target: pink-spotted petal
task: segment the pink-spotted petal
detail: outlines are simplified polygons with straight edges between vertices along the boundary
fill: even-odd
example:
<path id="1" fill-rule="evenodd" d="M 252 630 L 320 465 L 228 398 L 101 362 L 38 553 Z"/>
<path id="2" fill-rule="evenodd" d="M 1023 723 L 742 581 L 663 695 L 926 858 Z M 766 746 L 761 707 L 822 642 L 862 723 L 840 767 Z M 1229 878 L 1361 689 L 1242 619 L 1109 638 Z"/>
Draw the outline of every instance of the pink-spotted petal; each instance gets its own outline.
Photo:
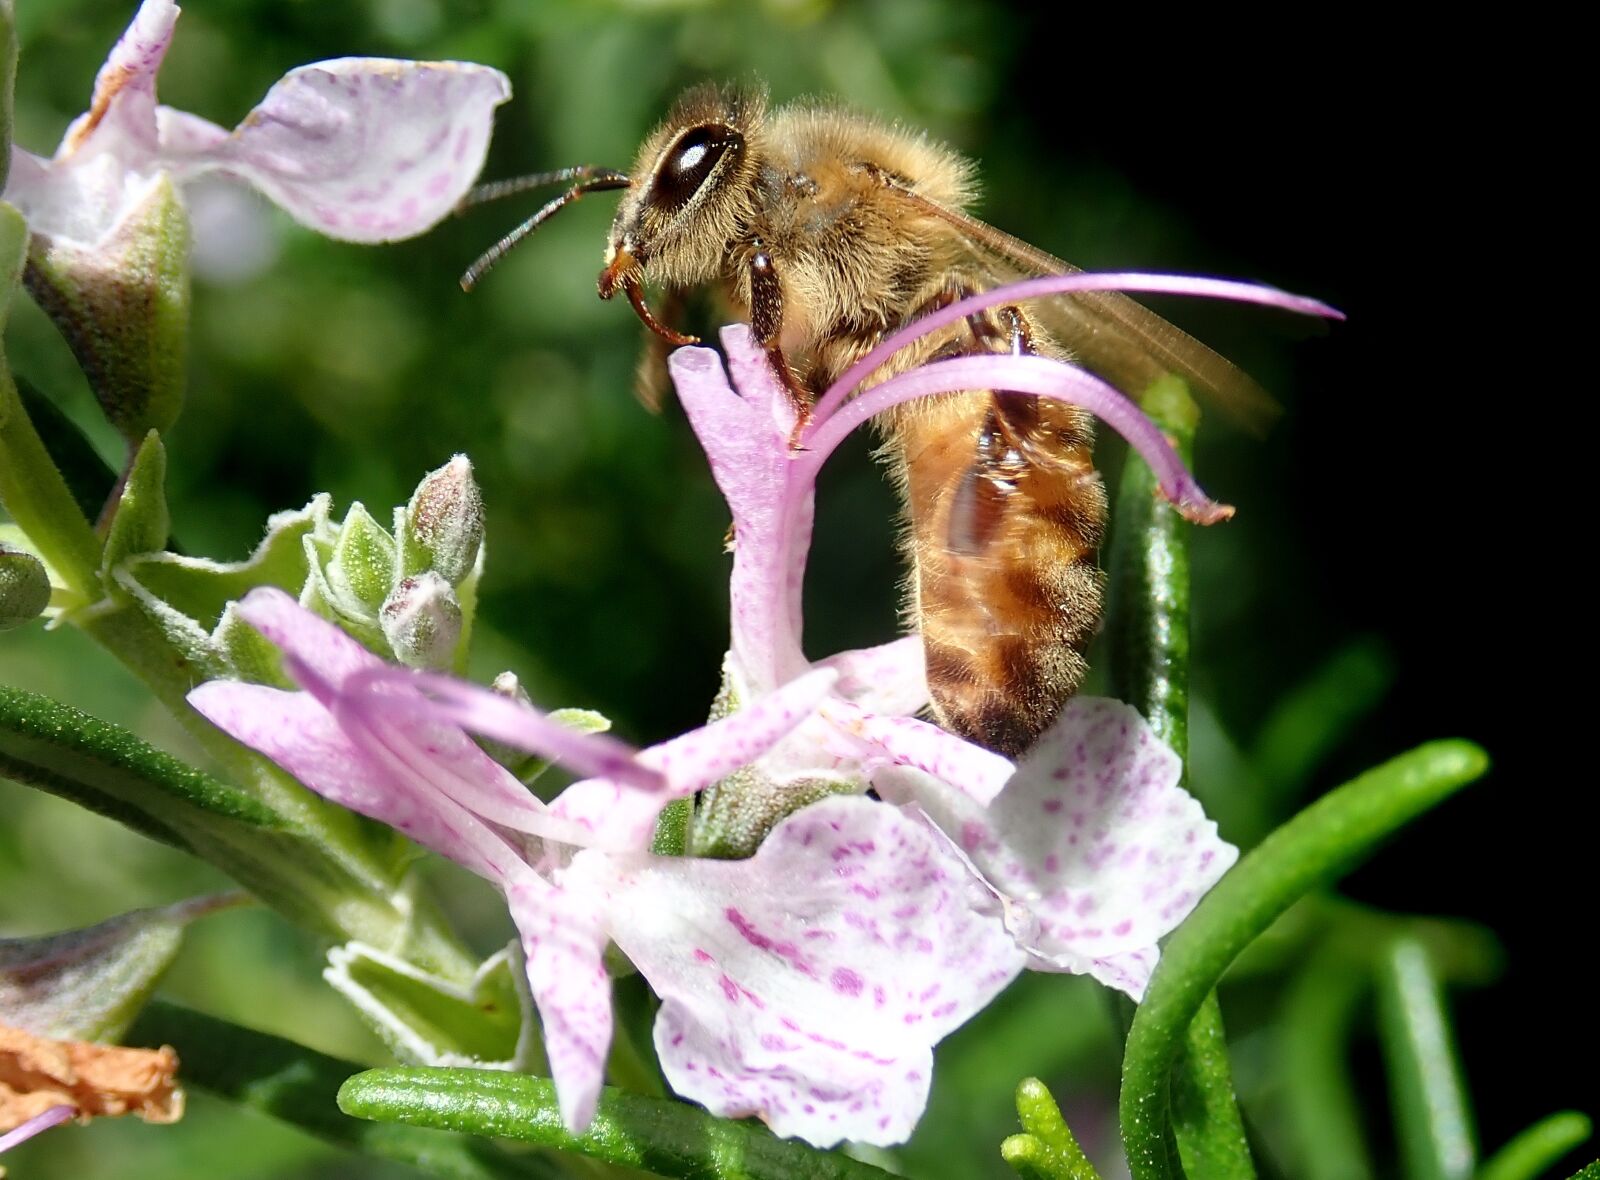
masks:
<path id="1" fill-rule="evenodd" d="M 493 109 L 510 97 L 509 83 L 500 71 L 467 63 L 402 61 L 374 58 L 344 58 L 301 67 L 284 76 L 226 141 L 205 143 L 192 126 L 173 129 L 173 138 L 163 145 L 165 162 L 182 177 L 217 168 L 249 181 L 299 221 L 329 236 L 357 242 L 387 242 L 420 234 L 450 213 L 481 171 L 491 130 Z"/>
<path id="2" fill-rule="evenodd" d="M 915 802 L 960 848 L 993 887 L 1028 916 L 1011 922 L 1039 967 L 1091 972 L 1139 995 L 1158 939 L 1173 929 L 1237 858 L 1237 850 L 1222 840 L 1196 800 L 1177 785 L 1182 770 L 1177 756 L 1153 735 L 1136 710 L 1118 701 L 1076 697 L 1023 760 L 1004 790 L 986 810 L 928 776 L 896 767 L 873 779 L 887 797 Z"/>
<path id="3" fill-rule="evenodd" d="M 801 585 L 812 523 L 812 499 L 809 487 L 796 498 L 790 486 L 791 468 L 787 442 L 794 425 L 793 410 L 763 355 L 749 343 L 747 331 L 736 325 L 724 331 L 723 339 L 740 393 L 735 393 L 717 353 L 707 348 L 682 348 L 671 354 L 669 365 L 674 385 L 732 513 L 734 563 L 730 582 L 732 651 L 748 679 L 747 690 L 756 695 L 774 689 L 806 667 L 800 644 Z"/>
<path id="4" fill-rule="evenodd" d="M 869 648 L 843 652 L 819 661 L 817 666 L 834 668 L 841 674 L 836 693 L 867 712 L 892 716 L 911 716 L 929 704 L 923 644 L 920 636 L 913 634 L 892 642 Z"/>
<path id="5" fill-rule="evenodd" d="M 521 939 L 530 989 L 540 1016 L 545 1050 L 555 1084 L 562 1118 L 567 1130 L 578 1134 L 592 1121 L 603 1079 L 612 1030 L 611 990 L 603 958 L 607 938 L 603 923 L 604 900 L 579 888 L 560 888 L 527 869 L 506 887 L 506 898 Z M 575 865 L 596 853 L 580 853 Z"/>
<path id="6" fill-rule="evenodd" d="M 873 799 L 830 797 L 783 820 L 748 861 L 660 859 L 608 863 L 611 935 L 663 999 L 654 1039 L 673 1089 L 723 1117 L 759 1116 L 776 1132 L 828 1147 L 846 1138 L 884 1145 L 906 1139 L 926 1103 L 932 1045 L 986 1004 L 1020 971 L 1024 960 L 966 868 L 919 822 Z"/>
<path id="7" fill-rule="evenodd" d="M 202 715 L 233 738 L 265 755 L 317 795 L 388 825 L 484 877 L 500 882 L 516 871 L 520 859 L 504 840 L 474 815 L 420 781 L 401 764 L 366 749 L 310 694 L 234 682 L 212 681 L 191 690 L 187 700 Z"/>
<path id="8" fill-rule="evenodd" d="M 913 768 L 944 782 L 978 804 L 985 805 L 995 798 L 1012 778 L 1017 768 L 1009 759 L 927 723 L 908 717 L 877 716 L 841 702 L 828 702 L 823 714 L 867 745 L 875 762 Z"/>

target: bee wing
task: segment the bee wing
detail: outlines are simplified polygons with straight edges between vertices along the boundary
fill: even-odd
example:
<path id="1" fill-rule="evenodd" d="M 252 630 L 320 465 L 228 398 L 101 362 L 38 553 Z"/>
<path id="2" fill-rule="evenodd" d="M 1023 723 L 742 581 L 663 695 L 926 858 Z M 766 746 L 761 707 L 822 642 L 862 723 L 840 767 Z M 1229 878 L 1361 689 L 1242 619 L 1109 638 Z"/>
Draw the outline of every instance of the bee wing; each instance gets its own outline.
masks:
<path id="1" fill-rule="evenodd" d="M 1180 375 L 1197 391 L 1254 432 L 1261 433 L 1282 411 L 1273 397 L 1249 375 L 1197 339 L 1122 293 L 1107 291 L 1058 296 L 1039 306 L 1035 312 L 1086 366 L 1124 390 L 1137 394 L 1168 373 Z M 1082 273 L 1080 269 L 1006 232 L 965 213 L 902 189 L 924 208 L 961 229 L 968 246 L 991 272 L 1009 271 L 1018 276 Z"/>

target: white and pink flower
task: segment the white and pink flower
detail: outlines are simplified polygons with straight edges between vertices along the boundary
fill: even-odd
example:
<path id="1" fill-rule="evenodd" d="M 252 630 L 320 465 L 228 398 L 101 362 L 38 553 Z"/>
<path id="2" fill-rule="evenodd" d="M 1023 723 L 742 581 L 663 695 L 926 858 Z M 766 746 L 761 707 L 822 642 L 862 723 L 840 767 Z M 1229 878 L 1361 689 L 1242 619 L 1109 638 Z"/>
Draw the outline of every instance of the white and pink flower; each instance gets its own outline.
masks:
<path id="1" fill-rule="evenodd" d="M 1178 783 L 1182 766 L 1132 709 L 1115 701 L 1076 699 L 1018 764 L 915 718 L 928 702 L 918 636 L 813 662 L 803 653 L 800 600 L 817 468 L 847 428 L 898 400 L 948 389 L 1006 387 L 1080 402 L 1108 420 L 1154 463 L 1166 495 L 1199 520 L 1219 515 L 1153 426 L 1130 402 L 1082 370 L 1041 358 L 965 358 L 929 365 L 850 399 L 836 388 L 820 401 L 800 452 L 790 448 L 794 411 L 745 326 L 723 332 L 733 382 L 711 349 L 679 349 L 670 362 L 677 389 L 735 519 L 727 717 L 642 751 L 608 737 L 571 733 L 530 707 L 464 682 L 391 668 L 277 590 L 251 592 L 239 613 L 280 647 L 299 692 L 221 681 L 200 686 L 190 701 L 218 726 L 270 757 L 316 792 L 393 826 L 499 885 L 519 930 L 565 1122 L 576 1131 L 590 1121 L 598 1095 L 613 1021 L 603 949 L 614 941 L 662 998 L 654 1042 L 673 1089 L 722 1116 L 760 1116 L 777 1132 L 826 1146 L 846 1138 L 886 1145 L 907 1138 L 926 1103 L 934 1044 L 989 1002 L 1024 967 L 1090 973 L 1138 998 L 1157 959 L 1157 940 L 1176 926 L 1237 856 Z M 842 791 L 781 818 L 748 860 L 653 856 L 648 848 L 661 807 L 748 767 L 771 789 L 830 780 Z M 538 754 L 589 776 L 544 805 L 470 739 L 471 732 Z M 1319 310 L 1280 292 L 1211 280 L 1073 276 L 1026 287 L 1169 289 Z M 977 298 L 1015 299 L 1020 288 Z"/>
<path id="2" fill-rule="evenodd" d="M 107 242 L 166 178 L 179 184 L 211 172 L 234 177 L 258 189 L 302 223 L 330 236 L 358 242 L 390 241 L 419 234 L 449 214 L 481 170 L 492 127 L 493 110 L 510 96 L 509 82 L 499 70 L 468 63 L 345 58 L 298 67 L 281 79 L 233 131 L 157 103 L 156 80 L 180 11 L 172 0 L 145 0 L 98 73 L 90 109 L 72 123 L 52 159 L 14 147 L 4 197 L 25 215 L 32 231 L 63 247 L 92 252 Z"/>

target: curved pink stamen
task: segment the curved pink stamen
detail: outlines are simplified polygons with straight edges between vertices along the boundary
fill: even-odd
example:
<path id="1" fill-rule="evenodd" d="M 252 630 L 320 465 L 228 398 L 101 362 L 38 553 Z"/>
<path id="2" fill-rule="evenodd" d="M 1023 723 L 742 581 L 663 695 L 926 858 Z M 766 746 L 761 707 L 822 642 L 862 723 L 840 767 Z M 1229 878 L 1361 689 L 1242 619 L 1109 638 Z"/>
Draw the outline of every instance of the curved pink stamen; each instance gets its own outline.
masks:
<path id="1" fill-rule="evenodd" d="M 1199 486 L 1157 426 L 1137 405 L 1103 380 L 1064 362 L 1033 356 L 982 356 L 958 358 L 930 363 L 874 387 L 844 405 L 809 434 L 806 451 L 796 457 L 808 477 L 855 427 L 897 404 L 920 397 L 963 390 L 997 388 L 1037 395 L 1082 406 L 1122 435 L 1155 472 L 1161 492 L 1189 520 L 1206 525 L 1231 517 L 1234 508 L 1211 500 Z"/>
<path id="2" fill-rule="evenodd" d="M 651 791 L 665 790 L 666 783 L 662 775 L 637 763 L 637 749 L 608 735 L 580 733 L 560 724 L 533 707 L 448 676 L 384 667 L 354 673 L 345 684 L 345 696 L 354 696 L 367 689 L 375 707 L 408 709 L 432 719 L 448 721 L 470 732 L 493 739 L 557 763 L 585 778 L 603 778 Z M 379 685 L 403 686 L 421 690 L 427 697 L 406 702 L 403 697 L 370 694 L 370 690 Z"/>
<path id="3" fill-rule="evenodd" d="M 72 1105 L 62 1104 L 51 1107 L 0 1136 L 0 1154 L 39 1134 L 71 1118 L 76 1114 L 76 1110 Z"/>
<path id="4" fill-rule="evenodd" d="M 978 293 L 922 317 L 890 335 L 831 386 L 813 408 L 811 424 L 802 444 L 812 446 L 814 436 L 849 396 L 872 372 L 903 347 L 936 329 L 987 308 L 1031 298 L 1091 291 L 1112 291 L 1199 296 L 1275 307 L 1296 313 L 1343 320 L 1343 313 L 1320 301 L 1259 284 L 1204 277 L 1125 272 L 1101 273 L 1085 272 L 1024 280 Z"/>

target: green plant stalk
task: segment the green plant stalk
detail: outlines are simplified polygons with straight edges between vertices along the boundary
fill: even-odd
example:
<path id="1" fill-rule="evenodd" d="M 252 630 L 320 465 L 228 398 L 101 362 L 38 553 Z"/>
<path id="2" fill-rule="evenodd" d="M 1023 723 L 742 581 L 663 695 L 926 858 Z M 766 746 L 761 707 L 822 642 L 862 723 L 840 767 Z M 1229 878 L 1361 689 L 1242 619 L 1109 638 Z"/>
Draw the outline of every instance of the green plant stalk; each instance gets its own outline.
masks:
<path id="1" fill-rule="evenodd" d="M 1281 1023 L 1281 1079 L 1286 1105 L 1286 1122 L 1298 1145 L 1297 1174 L 1308 1180 L 1371 1180 L 1374 1171 L 1365 1144 L 1358 1105 L 1343 1057 L 1357 1005 L 1370 983 L 1365 968 L 1353 965 L 1338 946 L 1325 946 L 1297 975 L 1286 997 Z"/>
<path id="2" fill-rule="evenodd" d="M 77 507 L 65 483 L 32 426 L 4 360 L 0 356 L 0 505 L 27 536 L 29 543 L 66 584 L 66 588 L 85 604 L 98 596 L 99 540 Z M 4 234 L 5 210 L 0 208 L 0 235 Z"/>
<path id="3" fill-rule="evenodd" d="M 347 1080 L 338 1095 L 340 1110 L 357 1117 L 525 1141 L 667 1176 L 711 1180 L 886 1180 L 890 1173 L 840 1154 L 817 1150 L 795 1140 L 778 1139 L 758 1125 L 715 1118 L 688 1104 L 644 1097 L 609 1088 L 603 1090 L 595 1120 L 577 1136 L 564 1129 L 551 1079 L 495 1071 L 415 1068 L 374 1069 Z"/>
<path id="4" fill-rule="evenodd" d="M 146 1007 L 130 1029 L 127 1043 L 148 1046 L 172 1045 L 178 1051 L 183 1082 L 299 1128 L 323 1140 L 374 1157 L 406 1163 L 447 1180 L 557 1180 L 563 1173 L 548 1161 L 533 1154 L 513 1155 L 487 1143 L 422 1128 L 373 1123 L 340 1113 L 336 1101 L 339 1087 L 362 1066 L 316 1052 L 293 1042 L 157 1000 Z"/>
<path id="5" fill-rule="evenodd" d="M 13 103 L 17 53 L 13 0 L 0 0 L 0 191 L 4 190 L 8 177 L 13 126 Z"/>
<path id="6" fill-rule="evenodd" d="M 1478 1172 L 1475 1180 L 1536 1180 L 1547 1173 L 1563 1156 L 1586 1141 L 1592 1133 L 1593 1125 L 1589 1117 L 1575 1110 L 1553 1114 L 1525 1129 L 1493 1155 Z"/>
<path id="7" fill-rule="evenodd" d="M 1470 1105 L 1459 1070 L 1440 984 L 1422 943 L 1403 936 L 1390 944 L 1378 971 L 1379 1026 L 1392 1097 L 1397 1136 L 1408 1176 L 1418 1180 L 1463 1180 L 1472 1175 L 1476 1157 Z"/>
<path id="8" fill-rule="evenodd" d="M 1236 956 L 1296 900 L 1351 866 L 1394 831 L 1484 773 L 1489 761 L 1481 749 L 1462 740 L 1432 742 L 1399 756 L 1329 793 L 1276 830 L 1226 875 L 1168 941 L 1146 995 L 1130 1027 L 1125 1056 L 1120 1107 L 1124 1142 L 1132 1175 L 1139 1180 L 1164 1180 L 1173 1175 L 1163 1139 L 1170 1114 L 1168 1075 L 1184 1048 L 1186 1032 L 1209 992 Z"/>
<path id="9" fill-rule="evenodd" d="M 1117 532 L 1111 555 L 1112 596 L 1119 610 L 1113 630 L 1112 693 L 1137 707 L 1155 732 L 1187 763 L 1190 643 L 1190 525 L 1159 495 L 1156 478 L 1147 464 L 1130 453 L 1117 496 Z M 1199 1175 L 1227 1180 L 1251 1180 L 1256 1175 L 1234 1093 L 1220 1009 L 1214 994 L 1206 997 L 1186 1035 L 1186 1047 L 1171 1078 L 1174 1131 L 1183 1165 Z M 1199 413 L 1182 382 L 1174 378 L 1157 382 L 1144 397 L 1144 409 L 1161 428 L 1186 464 L 1191 464 Z"/>

